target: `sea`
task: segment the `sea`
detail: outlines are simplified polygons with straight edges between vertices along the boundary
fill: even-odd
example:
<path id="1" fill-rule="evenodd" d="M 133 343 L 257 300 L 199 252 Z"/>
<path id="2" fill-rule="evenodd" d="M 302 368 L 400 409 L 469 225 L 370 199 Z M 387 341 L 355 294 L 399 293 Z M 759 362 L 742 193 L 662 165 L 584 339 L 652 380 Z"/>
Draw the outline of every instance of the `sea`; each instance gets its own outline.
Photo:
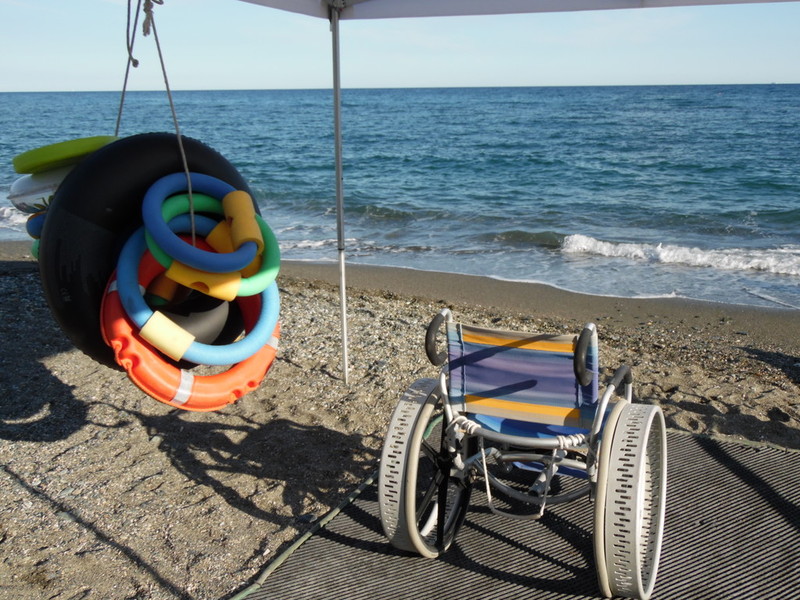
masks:
<path id="1" fill-rule="evenodd" d="M 539 282 L 578 292 L 621 297 L 681 297 L 733 304 L 800 308 L 800 85 L 695 85 L 690 86 L 344 89 L 342 98 L 346 257 L 348 262 L 480 275 L 506 280 Z M 221 152 L 247 179 L 264 216 L 277 235 L 284 259 L 327 262 L 337 258 L 332 90 L 261 90 L 257 91 L 173 91 L 174 104 L 181 131 Z M 52 93 L 0 93 L 0 240 L 26 240 L 25 217 L 8 202 L 9 189 L 19 175 L 13 172 L 12 157 L 29 149 L 78 137 L 113 134 L 122 105 L 120 135 L 175 130 L 166 92 L 129 92 L 121 103 L 120 92 L 56 92 Z"/>

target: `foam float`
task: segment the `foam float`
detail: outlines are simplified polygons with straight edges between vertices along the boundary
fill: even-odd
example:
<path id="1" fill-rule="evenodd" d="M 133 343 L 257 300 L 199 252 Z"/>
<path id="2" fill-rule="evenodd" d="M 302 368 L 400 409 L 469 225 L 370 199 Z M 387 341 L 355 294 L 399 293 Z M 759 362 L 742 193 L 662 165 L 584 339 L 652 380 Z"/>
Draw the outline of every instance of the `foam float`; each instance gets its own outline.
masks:
<path id="1" fill-rule="evenodd" d="M 100 363 L 124 368 L 137 387 L 158 400 L 187 410 L 216 410 L 258 387 L 275 358 L 280 331 L 278 290 L 275 281 L 281 260 L 277 239 L 261 216 L 244 179 L 223 156 L 195 139 L 182 138 L 188 174 L 174 134 L 150 133 L 120 139 L 98 136 L 56 144 L 24 153 L 14 158 L 14 168 L 26 178 L 16 188 L 16 207 L 31 213 L 27 229 L 38 245 L 39 268 L 45 298 L 57 322 L 75 346 Z M 229 367 L 216 374 L 194 376 L 189 368 L 197 364 Z"/>

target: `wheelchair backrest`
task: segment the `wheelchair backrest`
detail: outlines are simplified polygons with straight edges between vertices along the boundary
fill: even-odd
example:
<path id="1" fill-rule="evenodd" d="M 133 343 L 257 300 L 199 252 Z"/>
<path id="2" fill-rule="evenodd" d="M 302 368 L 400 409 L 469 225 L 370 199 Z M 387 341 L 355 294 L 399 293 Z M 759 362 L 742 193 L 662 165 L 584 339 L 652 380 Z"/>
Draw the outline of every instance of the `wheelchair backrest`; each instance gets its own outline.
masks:
<path id="1" fill-rule="evenodd" d="M 589 429 L 594 418 L 598 392 L 598 347 L 596 330 L 593 324 L 586 325 L 579 348 L 577 335 L 538 335 L 480 328 L 449 321 L 447 328 L 449 381 L 448 388 L 451 405 L 462 412 L 556 426 Z"/>

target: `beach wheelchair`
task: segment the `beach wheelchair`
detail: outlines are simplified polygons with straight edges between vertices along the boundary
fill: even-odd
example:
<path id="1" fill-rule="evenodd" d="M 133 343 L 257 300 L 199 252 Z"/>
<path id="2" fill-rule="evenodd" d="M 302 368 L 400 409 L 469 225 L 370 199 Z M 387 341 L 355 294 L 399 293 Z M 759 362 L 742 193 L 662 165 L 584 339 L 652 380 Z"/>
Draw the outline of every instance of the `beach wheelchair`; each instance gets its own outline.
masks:
<path id="1" fill-rule="evenodd" d="M 595 324 L 587 324 L 579 335 L 538 335 L 480 328 L 455 322 L 447 308 L 433 318 L 426 332 L 426 355 L 435 366 L 443 366 L 438 379 L 419 379 L 407 389 L 392 415 L 382 453 L 379 480 L 379 512 L 384 532 L 394 547 L 434 559 L 450 548 L 466 516 L 473 488 L 481 480 L 491 512 L 519 520 L 536 520 L 550 506 L 587 497 L 593 502 L 595 563 L 600 590 L 604 595 L 646 599 L 653 591 L 660 554 L 666 497 L 666 434 L 663 414 L 658 406 L 633 403 L 631 370 L 625 365 L 618 368 L 599 398 L 598 338 Z M 440 352 L 438 346 L 442 325 L 446 331 L 447 349 Z"/>

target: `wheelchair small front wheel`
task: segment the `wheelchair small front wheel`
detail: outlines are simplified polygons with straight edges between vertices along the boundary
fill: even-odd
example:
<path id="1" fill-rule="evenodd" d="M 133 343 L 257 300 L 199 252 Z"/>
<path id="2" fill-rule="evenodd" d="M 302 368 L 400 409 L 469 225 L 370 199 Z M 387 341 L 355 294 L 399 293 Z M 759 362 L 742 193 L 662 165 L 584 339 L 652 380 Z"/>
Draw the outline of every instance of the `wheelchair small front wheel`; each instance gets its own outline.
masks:
<path id="1" fill-rule="evenodd" d="M 452 544 L 468 510 L 471 487 L 469 483 L 451 475 L 452 459 L 442 442 L 446 427 L 446 420 L 437 380 L 425 379 L 418 381 L 407 390 L 393 413 L 382 453 L 379 481 L 379 506 L 382 526 L 393 547 L 434 559 L 447 550 Z"/>

